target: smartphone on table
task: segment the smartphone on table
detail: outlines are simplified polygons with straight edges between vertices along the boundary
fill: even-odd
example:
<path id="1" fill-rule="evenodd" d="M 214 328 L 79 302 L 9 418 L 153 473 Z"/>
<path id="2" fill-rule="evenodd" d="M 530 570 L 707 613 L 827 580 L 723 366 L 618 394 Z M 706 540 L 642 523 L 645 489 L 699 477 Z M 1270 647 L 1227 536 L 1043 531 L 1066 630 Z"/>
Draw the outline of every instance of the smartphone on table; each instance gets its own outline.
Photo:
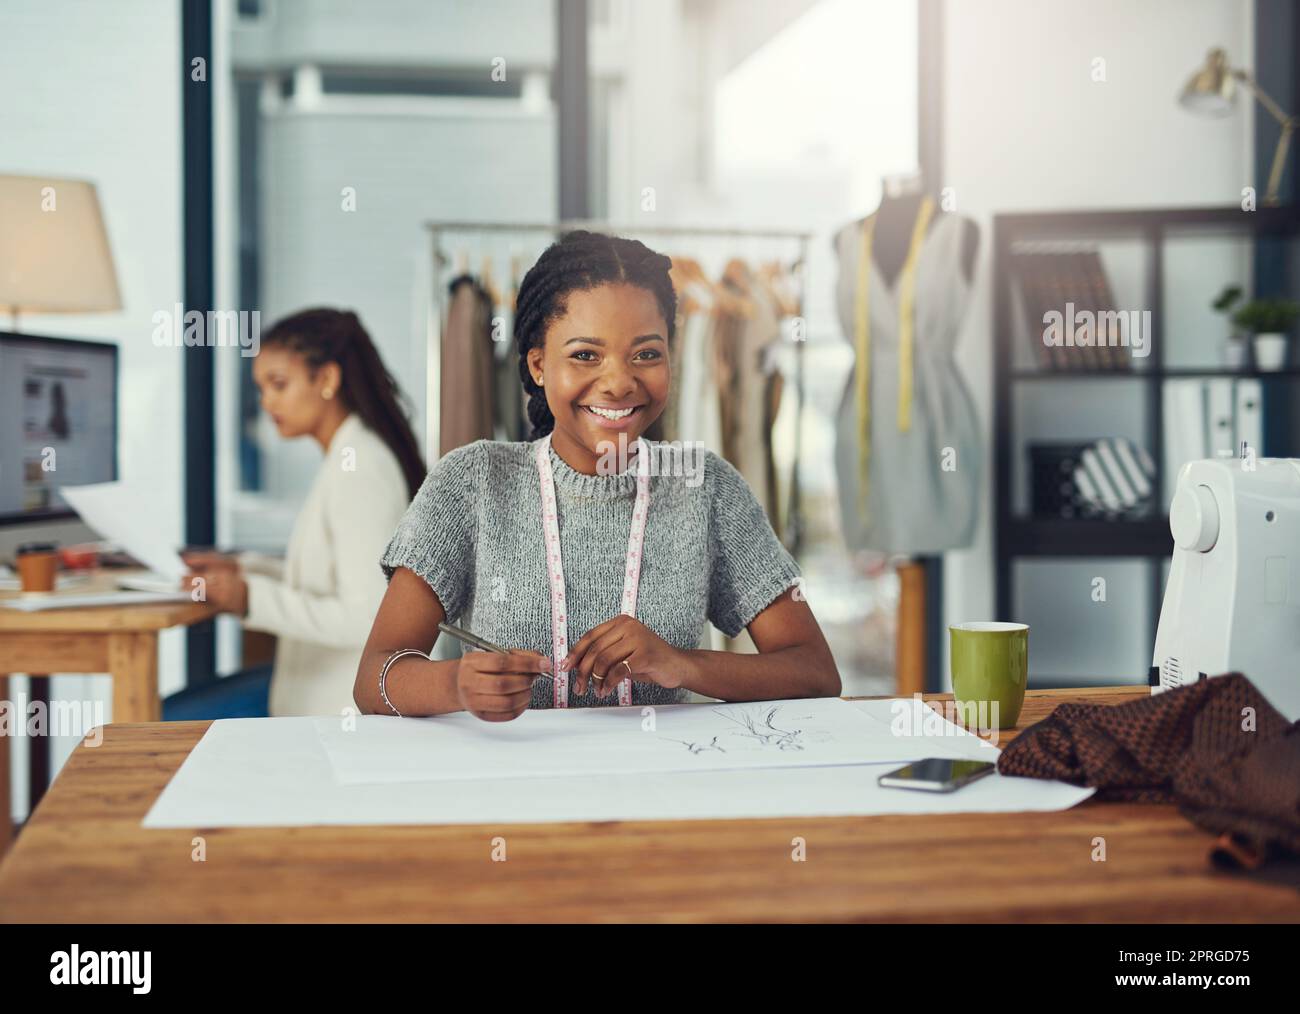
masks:
<path id="1" fill-rule="evenodd" d="M 883 787 L 894 787 L 936 792 L 951 792 L 992 772 L 996 766 L 993 762 L 936 758 L 927 758 L 910 764 L 879 776 L 878 783 Z"/>

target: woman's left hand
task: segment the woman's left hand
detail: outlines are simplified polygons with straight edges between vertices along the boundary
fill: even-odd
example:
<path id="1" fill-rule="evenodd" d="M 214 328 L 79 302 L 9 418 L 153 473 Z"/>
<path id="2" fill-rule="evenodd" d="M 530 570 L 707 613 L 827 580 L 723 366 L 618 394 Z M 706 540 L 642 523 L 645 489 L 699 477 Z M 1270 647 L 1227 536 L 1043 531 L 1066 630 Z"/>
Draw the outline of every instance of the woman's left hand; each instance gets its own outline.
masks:
<path id="1" fill-rule="evenodd" d="M 232 613 L 238 616 L 246 616 L 248 595 L 247 583 L 238 571 L 221 568 L 198 573 L 188 572 L 181 580 L 182 589 L 199 601 L 203 601 L 224 613 Z M 194 586 L 200 578 L 203 582 L 197 595 Z"/>
<path id="2" fill-rule="evenodd" d="M 580 695 L 585 694 L 590 683 L 595 682 L 598 698 L 605 698 L 616 692 L 618 683 L 624 678 L 653 683 L 668 688 L 680 688 L 686 667 L 686 657 L 683 651 L 668 643 L 634 617 L 624 614 L 619 615 L 593 628 L 576 643 L 562 665 L 563 669 L 574 670 L 575 691 Z M 604 676 L 604 680 L 593 679 L 595 675 Z"/>

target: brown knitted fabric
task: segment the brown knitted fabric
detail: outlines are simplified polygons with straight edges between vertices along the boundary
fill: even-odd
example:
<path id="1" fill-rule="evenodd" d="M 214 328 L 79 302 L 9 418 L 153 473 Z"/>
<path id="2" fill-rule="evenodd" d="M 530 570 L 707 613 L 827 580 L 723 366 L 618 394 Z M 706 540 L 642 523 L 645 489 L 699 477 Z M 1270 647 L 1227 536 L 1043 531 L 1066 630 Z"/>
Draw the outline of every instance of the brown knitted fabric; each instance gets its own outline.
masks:
<path id="1" fill-rule="evenodd" d="M 1002 775 L 1055 779 L 1098 788 L 1096 799 L 1177 804 L 1183 816 L 1219 837 L 1209 853 L 1212 862 L 1253 867 L 1282 852 L 1300 855 L 1300 722 L 1289 723 L 1242 674 L 1232 673 L 1116 706 L 1067 703 L 1017 737 L 1002 751 L 997 768 Z"/>

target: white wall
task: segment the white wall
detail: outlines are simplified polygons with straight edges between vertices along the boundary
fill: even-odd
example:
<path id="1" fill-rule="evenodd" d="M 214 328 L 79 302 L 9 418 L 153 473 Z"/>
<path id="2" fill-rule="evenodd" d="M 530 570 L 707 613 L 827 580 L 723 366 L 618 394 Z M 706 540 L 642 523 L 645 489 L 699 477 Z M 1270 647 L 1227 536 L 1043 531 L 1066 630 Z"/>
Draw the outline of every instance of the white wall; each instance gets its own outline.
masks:
<path id="1" fill-rule="evenodd" d="M 426 429 L 427 306 L 432 249 L 425 222 L 450 220 L 536 222 L 555 218 L 554 118 L 549 108 L 530 112 L 519 103 L 486 99 L 393 101 L 380 98 L 330 98 L 314 110 L 287 108 L 269 111 L 262 122 L 261 307 L 263 326 L 307 306 L 326 305 L 356 310 L 411 404 L 413 428 L 423 445 Z M 291 519 L 320 464 L 320 450 L 311 440 L 284 441 L 275 437 L 267 419 L 258 417 L 263 440 L 264 495 L 243 494 L 232 522 L 231 539 L 241 545 L 268 534 L 267 507 L 280 507 L 280 547 L 287 543 Z M 485 255 L 494 255 L 495 277 L 506 278 L 510 248 L 461 235 L 444 237 L 449 257 L 463 253 L 477 270 Z M 355 193 L 355 210 L 342 210 L 344 187 Z M 219 494 L 230 498 L 233 485 Z"/>
<path id="2" fill-rule="evenodd" d="M 435 67 L 487 68 L 495 57 L 505 58 L 510 69 L 550 65 L 553 56 L 555 15 L 552 0 L 386 0 L 359 3 L 354 0 L 263 0 L 264 17 L 233 21 L 244 35 L 234 59 L 237 64 L 266 55 L 292 64 L 310 62 L 391 69 L 403 65 L 425 71 Z"/>
<path id="3" fill-rule="evenodd" d="M 119 464 L 124 480 L 160 484 L 161 494 L 152 507 L 158 529 L 179 545 L 183 535 L 181 351 L 155 348 L 150 338 L 154 311 L 172 307 L 182 296 L 179 4 L 165 0 L 5 0 L 0 10 L 0 172 L 86 178 L 96 182 L 124 303 L 121 312 L 86 316 L 62 315 L 24 318 L 21 329 L 30 333 L 112 340 L 120 345 Z M 112 689 L 107 677 L 58 676 L 54 681 L 54 698 L 101 701 L 108 721 Z M 164 694 L 183 685 L 183 633 L 174 631 L 162 634 L 159 665 Z M 13 750 L 15 814 L 26 811 L 26 741 L 20 739 Z M 61 765 L 80 737 L 63 735 L 54 741 L 54 765 Z"/>
<path id="4" fill-rule="evenodd" d="M 1250 0 L 958 0 L 945 3 L 943 186 L 955 187 L 958 212 L 975 220 L 982 230 L 976 292 L 956 356 L 974 394 L 983 426 L 988 484 L 976 543 L 972 549 L 946 555 L 945 622 L 994 618 L 992 447 L 991 218 L 994 212 L 1235 204 L 1251 178 L 1250 137 L 1252 111 L 1247 101 L 1225 120 L 1198 119 L 1176 106 L 1176 95 L 1210 47 L 1225 46 L 1234 65 L 1253 63 L 1253 27 Z M 1080 638 L 1096 642 L 1104 637 L 1097 627 L 1074 626 Z M 1195 287 L 1212 275 L 1193 283 L 1187 299 L 1206 302 L 1215 294 Z M 1155 634 L 1129 622 L 1115 627 L 1147 640 Z M 1105 59 L 1105 82 L 1092 81 L 1096 57 Z"/>

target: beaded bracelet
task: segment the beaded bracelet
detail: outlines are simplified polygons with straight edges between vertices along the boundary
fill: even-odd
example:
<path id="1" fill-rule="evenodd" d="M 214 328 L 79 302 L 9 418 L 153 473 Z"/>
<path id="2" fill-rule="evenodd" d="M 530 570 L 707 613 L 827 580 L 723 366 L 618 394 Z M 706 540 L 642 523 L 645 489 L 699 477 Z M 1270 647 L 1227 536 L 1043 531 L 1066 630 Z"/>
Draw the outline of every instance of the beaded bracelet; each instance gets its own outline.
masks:
<path id="1" fill-rule="evenodd" d="M 429 661 L 433 661 L 430 656 L 416 649 L 409 648 L 405 649 L 399 649 L 390 654 L 381 668 L 378 679 L 379 691 L 384 702 L 397 717 L 404 717 L 392 704 L 386 693 L 386 678 L 389 667 L 398 659 L 407 655 L 417 655 Z"/>

